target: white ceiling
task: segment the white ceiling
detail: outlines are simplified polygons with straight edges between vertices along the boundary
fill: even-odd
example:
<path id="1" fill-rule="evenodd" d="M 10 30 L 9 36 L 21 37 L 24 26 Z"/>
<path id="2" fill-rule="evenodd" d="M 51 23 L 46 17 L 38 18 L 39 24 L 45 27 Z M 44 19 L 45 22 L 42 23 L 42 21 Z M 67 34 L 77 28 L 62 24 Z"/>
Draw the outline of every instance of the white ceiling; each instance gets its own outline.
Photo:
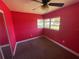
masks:
<path id="1" fill-rule="evenodd" d="M 31 0 L 3 0 L 3 1 L 8 7 L 11 11 L 15 11 L 27 13 L 31 13 L 40 14 L 44 14 L 49 12 L 54 11 L 61 8 L 61 7 L 56 7 L 52 6 L 54 7 L 50 6 L 49 7 L 49 8 L 44 10 L 44 8 L 43 10 L 40 6 L 43 4 L 35 2 Z M 52 0 L 49 2 L 60 2 L 65 4 L 64 7 L 72 4 L 79 2 L 79 0 Z M 32 9 L 37 8 L 34 10 Z M 38 0 L 40 1 L 42 0 Z M 62 7 L 62 8 L 63 8 L 63 7 Z"/>

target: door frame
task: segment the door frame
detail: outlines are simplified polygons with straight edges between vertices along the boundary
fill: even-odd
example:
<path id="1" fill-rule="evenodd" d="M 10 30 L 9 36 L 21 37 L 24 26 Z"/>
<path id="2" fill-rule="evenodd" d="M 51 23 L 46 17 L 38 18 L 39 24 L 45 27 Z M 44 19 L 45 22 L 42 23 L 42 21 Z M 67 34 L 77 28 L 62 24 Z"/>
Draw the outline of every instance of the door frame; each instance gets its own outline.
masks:
<path id="1" fill-rule="evenodd" d="M 15 55 L 16 47 L 16 45 L 14 51 L 12 53 L 12 50 L 10 42 L 10 37 L 8 31 L 8 29 L 6 25 L 6 21 L 4 13 L 4 11 L 0 9 L 0 13 L 2 13 L 3 17 L 4 24 L 6 31 L 6 33 L 8 38 L 10 49 L 13 57 Z M 5 59 L 2 49 L 1 45 L 0 48 L 0 49 L 2 56 L 2 58 Z"/>
<path id="2" fill-rule="evenodd" d="M 1 45 L 0 47 L 0 52 L 2 56 L 2 59 L 5 59 L 4 56 Z M 1 9 L 0 12 L 1 13 L 3 14 L 3 11 Z M 4 16 L 3 17 L 4 19 Z"/>

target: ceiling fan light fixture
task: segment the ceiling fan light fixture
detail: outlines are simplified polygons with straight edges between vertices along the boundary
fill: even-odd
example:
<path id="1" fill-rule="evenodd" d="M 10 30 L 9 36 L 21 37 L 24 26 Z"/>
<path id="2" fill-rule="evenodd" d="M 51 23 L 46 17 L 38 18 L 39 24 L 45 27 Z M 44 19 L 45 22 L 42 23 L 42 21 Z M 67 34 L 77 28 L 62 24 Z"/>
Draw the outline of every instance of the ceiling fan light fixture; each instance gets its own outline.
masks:
<path id="1" fill-rule="evenodd" d="M 42 5 L 41 8 L 44 9 L 48 9 L 50 7 L 47 5 Z"/>

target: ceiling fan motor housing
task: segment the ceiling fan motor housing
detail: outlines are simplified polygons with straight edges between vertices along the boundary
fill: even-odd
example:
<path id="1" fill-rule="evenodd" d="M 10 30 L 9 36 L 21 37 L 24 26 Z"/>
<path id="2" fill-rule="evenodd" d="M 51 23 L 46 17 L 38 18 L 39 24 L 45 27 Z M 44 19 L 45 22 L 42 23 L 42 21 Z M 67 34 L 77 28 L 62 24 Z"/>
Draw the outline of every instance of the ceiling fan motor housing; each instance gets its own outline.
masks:
<path id="1" fill-rule="evenodd" d="M 42 0 L 43 5 L 47 5 L 50 0 Z"/>

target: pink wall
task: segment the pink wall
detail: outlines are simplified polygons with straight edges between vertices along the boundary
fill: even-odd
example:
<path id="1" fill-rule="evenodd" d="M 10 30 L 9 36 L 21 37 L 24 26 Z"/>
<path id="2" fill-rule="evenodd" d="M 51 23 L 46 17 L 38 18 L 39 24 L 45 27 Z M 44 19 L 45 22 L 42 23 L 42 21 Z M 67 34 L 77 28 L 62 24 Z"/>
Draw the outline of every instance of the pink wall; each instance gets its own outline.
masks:
<path id="1" fill-rule="evenodd" d="M 47 14 L 43 15 L 44 18 L 51 18 L 59 16 L 61 17 L 61 23 L 60 30 L 58 31 L 56 31 L 48 29 L 44 29 L 43 32 L 44 30 L 43 34 L 50 37 L 51 38 L 64 45 L 75 51 L 79 53 L 79 3 L 77 4 L 75 4 L 71 6 L 67 7 L 61 9 Z M 13 43 L 9 43 L 13 46 L 14 49 L 15 45 L 15 42 L 18 41 L 25 40 L 25 39 L 38 36 L 42 34 L 42 29 L 38 29 L 37 26 L 37 19 L 42 18 L 42 16 L 36 14 L 26 13 L 14 12 L 10 12 L 12 13 L 13 23 L 12 25 L 12 22 L 11 15 L 7 8 L 6 7 L 1 1 L 1 0 L 0 1 L 0 10 L 1 8 L 4 12 L 6 19 L 6 23 L 9 31 L 10 39 L 12 40 L 9 40 Z M 3 40 L 4 43 L 2 44 L 8 43 L 7 39 Z M 16 39 L 15 41 L 15 37 L 16 35 Z M 13 27 L 14 24 L 14 29 Z M 15 34 L 14 32 L 15 29 Z"/>
<path id="2" fill-rule="evenodd" d="M 8 40 L 5 27 L 4 22 L 3 15 L 4 14 L 0 13 L 0 45 L 5 44 L 9 43 L 8 42 Z"/>
<path id="3" fill-rule="evenodd" d="M 4 13 L 6 26 L 8 31 L 9 37 L 9 39 L 10 43 L 9 41 L 10 45 L 10 47 L 13 49 L 11 49 L 13 53 L 16 43 L 14 31 L 12 20 L 10 12 L 6 5 L 1 1 L 3 0 L 0 0 L 0 11 L 1 9 Z M 8 43 L 8 41 L 4 40 L 3 41 L 7 43 Z M 1 33 L 0 32 L 0 34 L 1 34 Z"/>
<path id="4" fill-rule="evenodd" d="M 37 26 L 37 19 L 41 19 L 42 17 L 40 15 L 36 14 L 26 13 L 16 12 L 12 12 L 12 14 L 14 26 L 16 38 L 16 41 L 20 41 L 23 40 L 34 37 L 41 35 L 42 31 L 42 29 L 38 29 Z"/>
<path id="5" fill-rule="evenodd" d="M 43 34 L 53 39 L 54 40 L 55 40 L 63 45 L 64 45 L 73 50 L 79 53 L 79 3 L 78 3 L 76 4 L 75 4 L 71 6 L 66 7 L 56 11 L 43 15 L 44 18 L 51 18 L 59 16 L 61 17 L 61 23 L 60 30 L 58 31 L 48 29 L 44 29 L 44 33 Z M 63 43 L 63 41 L 64 41 L 64 42 Z"/>

